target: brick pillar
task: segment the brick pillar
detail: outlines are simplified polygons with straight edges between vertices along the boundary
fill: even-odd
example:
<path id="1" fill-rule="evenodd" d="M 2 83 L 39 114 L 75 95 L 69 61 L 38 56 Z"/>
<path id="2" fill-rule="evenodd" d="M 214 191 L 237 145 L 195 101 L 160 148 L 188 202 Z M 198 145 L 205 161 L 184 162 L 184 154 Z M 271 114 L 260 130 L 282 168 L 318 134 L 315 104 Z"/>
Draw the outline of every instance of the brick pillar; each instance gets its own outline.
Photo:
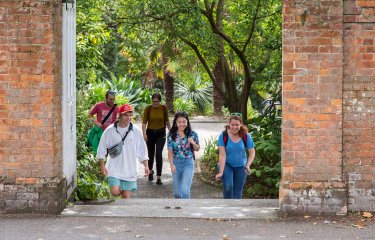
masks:
<path id="1" fill-rule="evenodd" d="M 27 1 L 15 0 L 1 0 L 0 5 L 0 161 L 0 213 L 20 213 L 24 212 L 47 213 L 58 213 L 64 208 L 65 192 L 65 184 L 62 174 L 62 155 L 61 80 L 61 0 L 31 0 Z"/>
<path id="2" fill-rule="evenodd" d="M 343 52 L 343 0 L 283 0 L 283 115 L 282 138 L 282 178 L 280 186 L 280 206 L 281 210 L 292 213 L 303 214 L 303 212 L 318 213 L 345 213 L 347 209 L 347 188 L 343 178 L 342 137 L 342 124 Z"/>
<path id="3" fill-rule="evenodd" d="M 346 176 L 349 184 L 349 210 L 362 210 L 375 211 L 375 43 L 375 1 L 353 1 L 345 0 L 344 21 L 344 91 L 343 100 L 344 104 L 343 133 L 343 156 Z"/>

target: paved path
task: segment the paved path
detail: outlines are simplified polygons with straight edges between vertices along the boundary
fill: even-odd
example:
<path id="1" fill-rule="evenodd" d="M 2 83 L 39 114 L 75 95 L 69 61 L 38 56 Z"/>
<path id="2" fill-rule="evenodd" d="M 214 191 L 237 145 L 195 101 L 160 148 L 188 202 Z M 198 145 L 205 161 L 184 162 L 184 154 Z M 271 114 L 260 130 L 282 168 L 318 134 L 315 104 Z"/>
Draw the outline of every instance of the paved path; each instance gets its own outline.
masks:
<path id="1" fill-rule="evenodd" d="M 116 240 L 124 239 L 129 240 L 137 239 L 146 240 L 235 240 L 263 239 L 268 240 L 286 239 L 291 240 L 310 239 L 319 240 L 332 239 L 337 240 L 374 239 L 375 225 L 373 220 L 369 219 L 363 222 L 358 219 L 353 219 L 346 217 L 319 217 L 279 218 L 271 220 L 259 219 L 234 220 L 226 219 L 212 219 L 172 218 L 112 217 L 104 217 L 30 216 L 25 215 L 21 216 L 0 216 L 0 239 L 13 240 L 36 240 L 40 239 L 47 240 Z"/>

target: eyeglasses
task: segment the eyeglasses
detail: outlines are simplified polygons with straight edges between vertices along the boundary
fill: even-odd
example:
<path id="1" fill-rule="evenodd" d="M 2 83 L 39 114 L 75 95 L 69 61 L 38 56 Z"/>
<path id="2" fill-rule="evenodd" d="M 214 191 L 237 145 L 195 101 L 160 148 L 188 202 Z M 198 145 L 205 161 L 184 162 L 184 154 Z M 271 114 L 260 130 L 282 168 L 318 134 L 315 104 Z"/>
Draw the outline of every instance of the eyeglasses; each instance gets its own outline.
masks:
<path id="1" fill-rule="evenodd" d="M 242 118 L 242 114 L 238 112 L 234 112 L 229 115 L 231 116 L 237 116 Z"/>
<path id="2" fill-rule="evenodd" d="M 161 101 L 157 100 L 154 100 L 151 102 L 155 103 L 159 103 Z"/>

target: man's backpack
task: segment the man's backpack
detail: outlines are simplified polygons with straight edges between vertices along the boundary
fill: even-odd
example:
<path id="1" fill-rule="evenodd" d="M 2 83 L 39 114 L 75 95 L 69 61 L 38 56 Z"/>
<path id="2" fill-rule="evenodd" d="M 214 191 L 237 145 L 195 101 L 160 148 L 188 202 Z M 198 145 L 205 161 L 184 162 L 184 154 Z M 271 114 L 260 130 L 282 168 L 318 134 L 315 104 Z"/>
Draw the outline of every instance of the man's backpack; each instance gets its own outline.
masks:
<path id="1" fill-rule="evenodd" d="M 228 140 L 228 136 L 229 138 L 227 130 L 225 130 L 222 132 L 223 136 L 224 146 L 226 147 Z M 245 148 L 246 150 L 247 146 L 247 134 L 245 134 L 242 138 Z"/>

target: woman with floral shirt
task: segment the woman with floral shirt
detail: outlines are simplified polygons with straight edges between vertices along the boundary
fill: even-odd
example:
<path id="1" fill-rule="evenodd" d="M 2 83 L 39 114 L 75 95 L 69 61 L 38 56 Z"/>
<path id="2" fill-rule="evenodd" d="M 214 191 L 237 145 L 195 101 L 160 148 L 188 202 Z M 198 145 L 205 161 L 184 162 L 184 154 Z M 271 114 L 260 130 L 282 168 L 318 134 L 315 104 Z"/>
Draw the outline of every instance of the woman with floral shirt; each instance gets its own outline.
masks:
<path id="1" fill-rule="evenodd" d="M 190 198 L 190 190 L 194 173 L 194 151 L 198 151 L 200 149 L 198 136 L 192 129 L 187 114 L 183 112 L 177 112 L 174 118 L 173 124 L 168 136 L 168 158 L 173 178 L 173 192 L 174 198 L 182 198 L 186 199 Z"/>

